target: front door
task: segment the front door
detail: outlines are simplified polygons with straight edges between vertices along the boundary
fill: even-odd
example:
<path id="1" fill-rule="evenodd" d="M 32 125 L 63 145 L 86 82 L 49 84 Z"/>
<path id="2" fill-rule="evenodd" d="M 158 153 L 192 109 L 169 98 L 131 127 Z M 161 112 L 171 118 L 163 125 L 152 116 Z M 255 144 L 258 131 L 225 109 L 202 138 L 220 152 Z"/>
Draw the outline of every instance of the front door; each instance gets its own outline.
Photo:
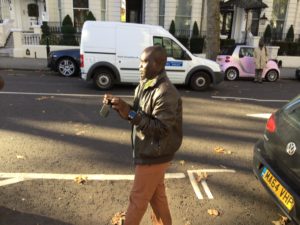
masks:
<path id="1" fill-rule="evenodd" d="M 249 47 L 241 47 L 239 53 L 239 60 L 240 66 L 245 73 L 250 74 L 255 74 L 255 66 L 254 53 L 254 49 Z"/>
<path id="2" fill-rule="evenodd" d="M 133 23 L 143 23 L 143 0 L 126 0 L 126 22 Z"/>
<path id="3" fill-rule="evenodd" d="M 171 81 L 175 84 L 183 84 L 185 81 L 187 70 L 189 70 L 191 66 L 191 59 L 179 45 L 173 40 L 169 38 L 165 37 L 158 37 L 158 36 L 153 38 L 153 44 L 155 45 L 159 45 L 163 46 L 166 50 L 167 54 L 167 62 L 165 68 L 168 76 Z"/>

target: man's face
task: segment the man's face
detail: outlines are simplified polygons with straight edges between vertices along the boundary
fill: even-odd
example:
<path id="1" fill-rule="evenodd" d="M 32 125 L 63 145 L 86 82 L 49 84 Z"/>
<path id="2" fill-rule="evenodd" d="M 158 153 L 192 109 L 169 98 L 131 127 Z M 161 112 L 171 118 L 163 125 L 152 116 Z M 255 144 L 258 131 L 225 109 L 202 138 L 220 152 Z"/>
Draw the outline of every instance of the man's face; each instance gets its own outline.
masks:
<path id="1" fill-rule="evenodd" d="M 140 61 L 139 72 L 140 70 L 141 76 L 141 80 L 145 79 L 150 79 L 154 78 L 157 74 L 156 68 L 156 64 L 152 57 L 151 56 L 150 52 L 146 51 L 144 51 L 141 56 Z"/>

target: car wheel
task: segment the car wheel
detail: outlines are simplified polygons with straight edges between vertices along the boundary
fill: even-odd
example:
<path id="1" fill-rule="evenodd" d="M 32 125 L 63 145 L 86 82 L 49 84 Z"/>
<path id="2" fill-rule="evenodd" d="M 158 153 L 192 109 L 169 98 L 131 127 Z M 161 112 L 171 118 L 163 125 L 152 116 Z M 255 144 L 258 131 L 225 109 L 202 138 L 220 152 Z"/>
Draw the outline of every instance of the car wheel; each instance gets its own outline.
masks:
<path id="1" fill-rule="evenodd" d="M 238 77 L 238 70 L 235 68 L 230 68 L 226 70 L 225 75 L 226 79 L 230 81 L 233 81 L 237 79 Z"/>
<path id="2" fill-rule="evenodd" d="M 206 89 L 210 86 L 211 80 L 210 76 L 205 72 L 201 71 L 194 74 L 191 79 L 190 84 L 191 89 L 198 91 L 201 91 Z"/>
<path id="3" fill-rule="evenodd" d="M 67 77 L 72 76 L 76 73 L 77 73 L 77 67 L 75 63 L 72 59 L 68 58 L 63 58 L 59 60 L 57 64 L 57 71 L 63 76 Z"/>
<path id="4" fill-rule="evenodd" d="M 110 70 L 106 69 L 97 69 L 94 74 L 93 78 L 95 86 L 100 89 L 103 90 L 107 90 L 112 88 L 114 84 L 114 78 L 113 74 Z"/>
<path id="5" fill-rule="evenodd" d="M 279 76 L 278 77 L 278 72 L 274 70 L 269 70 L 271 71 L 268 71 L 265 77 L 267 81 L 272 82 L 273 82 L 277 80 Z"/>

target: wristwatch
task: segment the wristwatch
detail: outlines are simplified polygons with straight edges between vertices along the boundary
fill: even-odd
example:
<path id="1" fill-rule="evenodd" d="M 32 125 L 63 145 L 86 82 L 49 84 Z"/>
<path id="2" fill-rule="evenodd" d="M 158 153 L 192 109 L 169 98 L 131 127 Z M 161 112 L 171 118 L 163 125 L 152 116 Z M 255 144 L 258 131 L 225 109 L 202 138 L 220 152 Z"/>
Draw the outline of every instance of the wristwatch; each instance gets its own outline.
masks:
<path id="1" fill-rule="evenodd" d="M 130 111 L 129 111 L 128 115 L 128 119 L 129 121 L 133 121 L 136 117 L 137 116 L 137 112 L 136 112 L 132 110 Z"/>

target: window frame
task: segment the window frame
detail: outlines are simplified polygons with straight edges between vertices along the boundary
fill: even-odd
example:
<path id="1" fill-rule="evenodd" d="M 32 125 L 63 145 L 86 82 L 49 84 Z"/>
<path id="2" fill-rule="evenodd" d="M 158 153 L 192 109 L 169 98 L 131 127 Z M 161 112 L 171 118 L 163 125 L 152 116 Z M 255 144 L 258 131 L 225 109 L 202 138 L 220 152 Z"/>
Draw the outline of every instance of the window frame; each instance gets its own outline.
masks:
<path id="1" fill-rule="evenodd" d="M 171 57 L 177 60 L 185 60 L 189 61 L 192 60 L 190 56 L 186 53 L 185 49 L 182 48 L 177 42 L 172 39 L 168 37 L 158 36 L 153 36 L 153 45 L 159 45 L 163 47 L 164 47 L 167 53 L 167 57 Z M 182 53 L 181 54 L 182 56 L 180 58 L 174 57 L 174 44 L 180 48 Z M 166 40 L 170 40 L 171 42 L 171 54 L 168 54 L 168 50 L 165 47 L 164 42 Z M 159 40 L 160 39 L 159 43 L 155 40 Z"/>

